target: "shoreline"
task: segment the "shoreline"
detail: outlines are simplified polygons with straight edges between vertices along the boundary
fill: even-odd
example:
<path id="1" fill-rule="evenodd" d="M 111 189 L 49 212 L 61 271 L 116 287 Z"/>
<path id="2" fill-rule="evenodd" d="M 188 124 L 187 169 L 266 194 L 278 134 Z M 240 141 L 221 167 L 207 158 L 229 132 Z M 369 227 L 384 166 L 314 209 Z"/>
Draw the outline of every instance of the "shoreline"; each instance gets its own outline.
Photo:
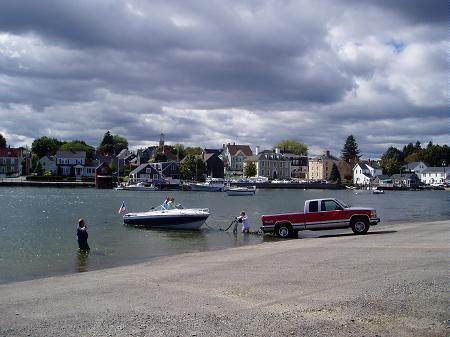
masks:
<path id="1" fill-rule="evenodd" d="M 353 335 L 414 336 L 442 336 L 446 335 L 447 303 L 448 244 L 447 239 L 448 225 L 446 221 L 410 223 L 372 228 L 368 235 L 358 236 L 349 233 L 325 235 L 312 238 L 279 241 L 255 245 L 162 257 L 137 264 L 0 285 L 0 332 L 5 336 L 26 335 L 41 336 L 112 335 L 159 336 L 194 335 L 198 336 L 217 335 L 226 336 L 288 335 L 311 336 L 319 334 L 341 336 Z"/>

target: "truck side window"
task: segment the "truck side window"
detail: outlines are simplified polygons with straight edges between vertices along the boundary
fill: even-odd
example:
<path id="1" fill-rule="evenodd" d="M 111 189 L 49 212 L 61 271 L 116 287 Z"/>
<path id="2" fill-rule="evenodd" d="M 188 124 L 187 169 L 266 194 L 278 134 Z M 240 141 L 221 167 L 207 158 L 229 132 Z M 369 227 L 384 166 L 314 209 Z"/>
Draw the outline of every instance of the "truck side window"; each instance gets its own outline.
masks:
<path id="1" fill-rule="evenodd" d="M 342 206 L 341 208 L 334 200 L 322 200 L 321 203 L 321 211 L 327 211 L 342 210 Z"/>
<path id="2" fill-rule="evenodd" d="M 309 204 L 309 211 L 310 213 L 317 212 L 318 212 L 318 201 L 311 201 Z"/>

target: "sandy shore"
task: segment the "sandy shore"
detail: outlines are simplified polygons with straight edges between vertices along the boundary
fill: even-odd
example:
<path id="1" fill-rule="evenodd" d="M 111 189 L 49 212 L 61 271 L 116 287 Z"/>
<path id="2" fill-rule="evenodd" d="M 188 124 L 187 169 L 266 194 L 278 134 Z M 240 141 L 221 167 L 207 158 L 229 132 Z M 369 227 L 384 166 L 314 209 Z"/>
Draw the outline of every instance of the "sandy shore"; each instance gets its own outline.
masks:
<path id="1" fill-rule="evenodd" d="M 367 236 L 335 235 L 272 242 L 254 246 L 168 257 L 138 265 L 44 279 L 0 285 L 0 336 L 7 336 L 409 336 L 446 336 L 448 313 L 448 221 L 373 227 Z"/>

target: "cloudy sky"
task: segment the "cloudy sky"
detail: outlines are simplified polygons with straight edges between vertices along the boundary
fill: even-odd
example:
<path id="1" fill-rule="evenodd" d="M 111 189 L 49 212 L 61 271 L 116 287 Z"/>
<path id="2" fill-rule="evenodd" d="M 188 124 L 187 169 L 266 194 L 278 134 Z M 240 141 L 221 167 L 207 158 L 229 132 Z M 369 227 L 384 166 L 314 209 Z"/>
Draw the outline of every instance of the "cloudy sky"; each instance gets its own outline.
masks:
<path id="1" fill-rule="evenodd" d="M 132 148 L 155 144 L 163 131 L 169 144 L 182 143 L 188 146 L 218 147 L 227 142 L 268 148 L 283 139 L 294 139 L 304 142 L 313 154 L 328 149 L 338 156 L 348 134 L 354 134 L 364 157 L 377 158 L 391 145 L 400 146 L 416 141 L 448 144 L 448 13 L 446 1 L 438 0 L 322 0 L 318 1 L 294 0 L 154 0 L 85 0 L 71 1 L 49 0 L 1 0 L 0 5 L 0 132 L 11 146 L 30 145 L 32 140 L 45 135 L 64 140 L 81 139 L 96 147 L 107 130 L 127 138 Z"/>

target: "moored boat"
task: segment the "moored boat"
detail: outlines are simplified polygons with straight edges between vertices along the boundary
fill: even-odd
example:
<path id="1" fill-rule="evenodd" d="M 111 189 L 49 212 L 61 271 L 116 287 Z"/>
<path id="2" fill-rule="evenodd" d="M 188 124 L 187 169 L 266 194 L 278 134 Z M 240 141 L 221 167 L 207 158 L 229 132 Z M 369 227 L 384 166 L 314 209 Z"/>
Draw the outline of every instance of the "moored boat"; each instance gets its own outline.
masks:
<path id="1" fill-rule="evenodd" d="M 247 187 L 231 187 L 226 190 L 227 195 L 232 196 L 248 196 L 255 195 L 256 190 L 256 186 L 249 186 Z"/>
<path id="2" fill-rule="evenodd" d="M 205 181 L 207 182 L 199 183 L 191 183 L 190 186 L 192 191 L 205 191 L 216 192 L 221 191 L 225 188 L 225 183 L 223 179 L 217 178 L 209 178 Z"/>
<path id="3" fill-rule="evenodd" d="M 123 216 L 123 220 L 125 224 L 129 225 L 163 229 L 173 229 L 196 230 L 202 226 L 210 215 L 209 209 L 188 209 L 179 208 L 175 209 L 169 209 L 151 210 L 146 212 L 128 213 Z"/>
<path id="4" fill-rule="evenodd" d="M 154 184 L 148 186 L 141 182 L 140 182 L 136 184 L 124 185 L 122 185 L 115 188 L 116 190 L 120 190 L 139 191 L 157 191 L 158 189 L 157 187 L 153 185 Z"/>

